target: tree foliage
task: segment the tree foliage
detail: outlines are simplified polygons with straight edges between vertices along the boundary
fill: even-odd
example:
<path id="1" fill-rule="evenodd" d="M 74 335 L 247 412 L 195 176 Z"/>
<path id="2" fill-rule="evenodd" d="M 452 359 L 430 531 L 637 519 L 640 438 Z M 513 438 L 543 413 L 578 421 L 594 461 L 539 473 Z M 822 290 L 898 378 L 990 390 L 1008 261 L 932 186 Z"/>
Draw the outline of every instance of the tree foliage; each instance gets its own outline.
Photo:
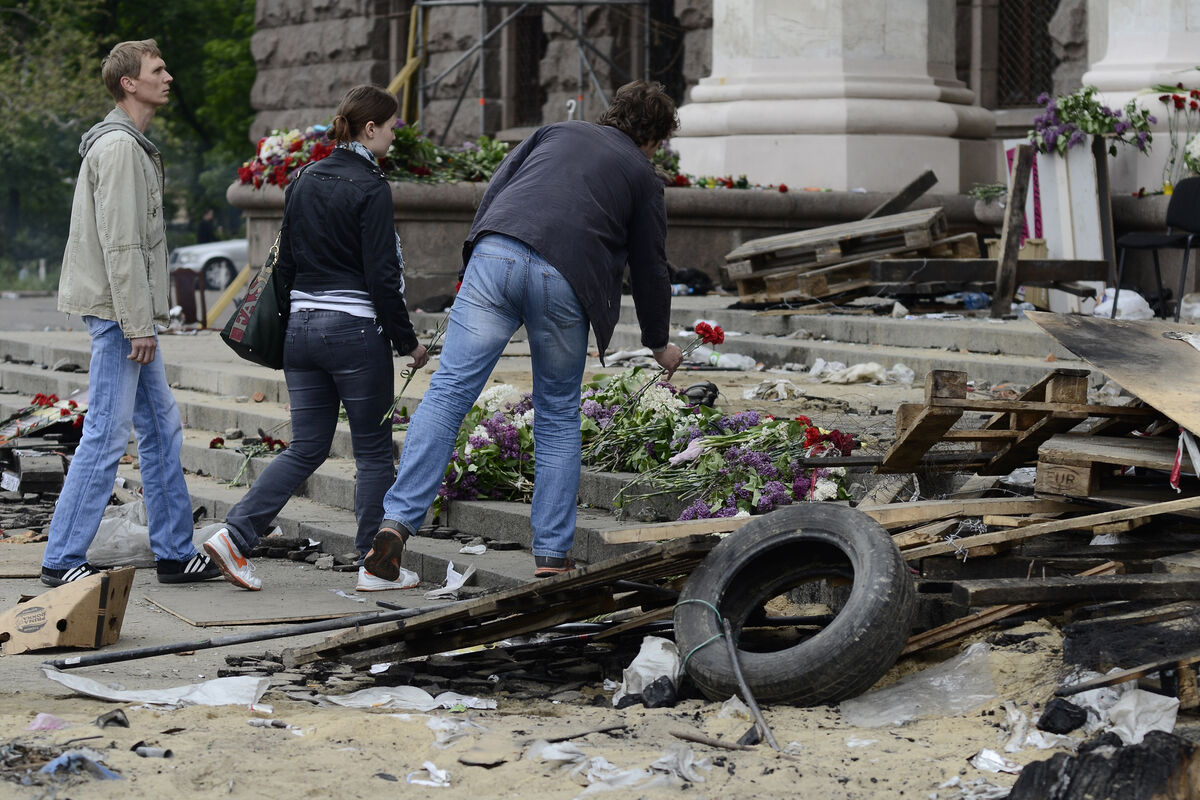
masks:
<path id="1" fill-rule="evenodd" d="M 7 236 L 0 238 L 0 259 L 60 258 L 67 233 L 73 184 L 79 168 L 78 138 L 113 106 L 100 78 L 100 61 L 116 42 L 133 39 L 155 38 L 174 79 L 171 102 L 157 114 L 148 134 L 162 150 L 167 169 L 169 220 L 181 211 L 193 219 L 207 206 L 225 210 L 224 193 L 237 166 L 243 160 L 253 114 L 248 97 L 256 72 L 250 50 L 255 0 L 12 0 L 0 10 L 0 160 L 7 166 L 0 174 L 0 207 Z"/>

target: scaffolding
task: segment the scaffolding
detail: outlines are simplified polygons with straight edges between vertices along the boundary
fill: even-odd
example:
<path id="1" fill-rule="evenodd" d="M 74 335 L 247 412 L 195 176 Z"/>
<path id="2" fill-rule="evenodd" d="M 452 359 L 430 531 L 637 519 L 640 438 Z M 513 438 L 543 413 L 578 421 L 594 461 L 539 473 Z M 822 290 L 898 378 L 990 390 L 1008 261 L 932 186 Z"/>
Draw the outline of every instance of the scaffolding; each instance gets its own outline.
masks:
<path id="1" fill-rule="evenodd" d="M 650 67 L 650 0 L 593 0 L 574 2 L 559 0 L 415 0 L 410 21 L 407 62 L 389 87 L 394 93 L 403 89 L 402 106 L 406 115 L 415 114 L 418 125 L 424 129 L 425 109 L 433 90 L 456 71 L 469 65 L 470 70 L 451 112 L 441 138 L 443 143 L 459 112 L 474 81 L 478 95 L 480 136 L 487 133 L 485 48 L 493 38 L 531 8 L 540 8 L 545 15 L 559 24 L 575 42 L 579 64 L 575 107 L 569 109 L 569 116 L 582 112 L 584 96 L 589 85 L 605 106 L 609 104 L 609 96 L 595 69 L 595 59 L 603 60 L 624 83 L 635 78 L 587 38 L 584 29 L 584 8 L 603 6 L 632 6 L 641 8 L 642 34 L 641 74 L 648 79 Z M 428 47 L 428 10 L 434 7 L 475 6 L 479 10 L 479 38 L 447 66 L 435 75 L 427 75 Z M 487 11 L 496 7 L 505 12 L 501 21 L 489 28 Z M 574 25 L 555 9 L 574 8 Z"/>

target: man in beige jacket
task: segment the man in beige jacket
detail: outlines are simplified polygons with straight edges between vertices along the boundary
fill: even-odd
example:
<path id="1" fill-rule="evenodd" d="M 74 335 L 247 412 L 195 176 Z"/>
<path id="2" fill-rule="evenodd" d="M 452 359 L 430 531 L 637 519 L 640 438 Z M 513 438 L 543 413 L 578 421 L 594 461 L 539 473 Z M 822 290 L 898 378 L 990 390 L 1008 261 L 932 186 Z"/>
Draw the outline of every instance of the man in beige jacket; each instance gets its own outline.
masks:
<path id="1" fill-rule="evenodd" d="M 180 461 L 183 427 L 158 348 L 156 325 L 168 318 L 168 274 L 163 203 L 163 171 L 160 153 L 144 134 L 157 110 L 168 102 L 172 79 L 154 40 L 120 42 L 103 61 L 102 77 L 117 106 L 83 136 L 79 150 L 83 159 L 75 190 L 69 236 L 61 271 L 58 308 L 81 314 L 91 337 L 88 408 L 82 435 L 51 522 L 41 575 L 42 583 L 55 587 L 97 573 L 85 558 L 112 492 L 119 460 L 127 446 L 131 424 L 136 433 L 151 547 L 156 557 L 158 580 L 167 584 L 219 578 L 220 570 L 192 545 L 192 508 Z"/>

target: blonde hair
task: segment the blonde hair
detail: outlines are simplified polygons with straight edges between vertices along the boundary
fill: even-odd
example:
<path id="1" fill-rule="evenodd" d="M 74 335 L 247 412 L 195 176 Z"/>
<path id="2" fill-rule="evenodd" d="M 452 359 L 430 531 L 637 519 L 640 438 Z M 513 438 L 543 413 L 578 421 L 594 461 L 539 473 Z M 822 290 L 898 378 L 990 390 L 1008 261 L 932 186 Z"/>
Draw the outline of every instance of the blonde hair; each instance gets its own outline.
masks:
<path id="1" fill-rule="evenodd" d="M 348 90 L 340 102 L 328 132 L 328 137 L 342 143 L 351 141 L 361 133 L 367 122 L 374 122 L 378 125 L 384 123 L 397 113 L 398 103 L 395 96 L 384 89 L 373 85 L 359 85 Z"/>
<path id="2" fill-rule="evenodd" d="M 102 80 L 115 101 L 119 102 L 125 98 L 125 92 L 120 82 L 123 77 L 136 78 L 140 76 L 142 62 L 145 57 L 162 57 L 154 38 L 144 40 L 119 42 L 102 61 Z"/>

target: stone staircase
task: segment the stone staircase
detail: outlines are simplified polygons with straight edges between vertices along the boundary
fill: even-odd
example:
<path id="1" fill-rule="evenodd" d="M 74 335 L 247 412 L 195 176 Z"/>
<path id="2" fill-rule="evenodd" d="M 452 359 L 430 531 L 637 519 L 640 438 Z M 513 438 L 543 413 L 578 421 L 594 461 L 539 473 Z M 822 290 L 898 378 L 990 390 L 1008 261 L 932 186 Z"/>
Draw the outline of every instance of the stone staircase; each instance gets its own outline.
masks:
<path id="1" fill-rule="evenodd" d="M 757 315 L 752 312 L 726 309 L 726 298 L 683 298 L 674 303 L 673 322 L 683 329 L 701 317 L 721 324 L 730 334 L 721 350 L 748 354 L 770 367 L 790 363 L 811 364 L 815 358 L 852 363 L 875 360 L 887 368 L 901 361 L 915 371 L 919 382 L 928 369 L 965 369 L 975 381 L 1031 383 L 1048 369 L 1079 364 L 1026 319 L 993 324 L 984 320 L 897 320 L 874 317 Z M 221 520 L 269 461 L 252 458 L 238 486 L 228 485 L 243 467 L 243 456 L 231 449 L 210 449 L 210 440 L 235 427 L 253 436 L 260 428 L 286 440 L 290 438 L 283 374 L 237 359 L 212 331 L 193 335 L 160 337 L 167 369 L 185 424 L 182 458 L 194 506 L 204 506 L 208 517 Z M 527 581 L 532 567 L 528 551 L 532 534 L 526 504 L 479 501 L 449 503 L 443 523 L 459 531 L 520 545 L 520 550 L 490 550 L 483 556 L 460 555 L 457 540 L 414 536 L 406 550 L 405 565 L 433 584 L 443 580 L 448 560 L 460 568 L 474 562 L 479 586 L 500 587 Z M 87 367 L 89 342 L 85 332 L 0 332 L 0 388 L 0 416 L 8 417 L 38 391 L 64 397 L 88 384 L 86 372 L 55 371 L 49 367 L 64 361 Z M 320 540 L 326 553 L 353 550 L 354 468 L 348 426 L 340 422 L 328 461 L 300 488 L 276 521 L 286 533 Z M 631 523 L 618 521 L 612 511 L 613 496 L 635 476 L 584 471 L 580 488 L 580 506 L 574 555 L 579 562 L 593 562 L 631 550 L 633 545 L 606 545 L 601 532 Z M 527 346 L 514 340 L 502 361 L 513 376 L 524 375 L 528 387 Z M 637 516 L 675 518 L 681 504 L 666 497 L 633 509 Z M 614 349 L 640 346 L 637 325 L 622 325 L 614 336 Z M 419 402 L 420 384 L 415 381 L 404 401 L 411 410 Z M 135 465 L 121 466 L 120 474 L 135 486 L 140 481 Z M 435 316 L 417 314 L 417 330 L 434 328 Z M 624 319 L 635 319 L 627 297 Z M 403 432 L 395 435 L 397 455 L 403 444 Z M 592 360 L 587 375 L 596 373 Z"/>

